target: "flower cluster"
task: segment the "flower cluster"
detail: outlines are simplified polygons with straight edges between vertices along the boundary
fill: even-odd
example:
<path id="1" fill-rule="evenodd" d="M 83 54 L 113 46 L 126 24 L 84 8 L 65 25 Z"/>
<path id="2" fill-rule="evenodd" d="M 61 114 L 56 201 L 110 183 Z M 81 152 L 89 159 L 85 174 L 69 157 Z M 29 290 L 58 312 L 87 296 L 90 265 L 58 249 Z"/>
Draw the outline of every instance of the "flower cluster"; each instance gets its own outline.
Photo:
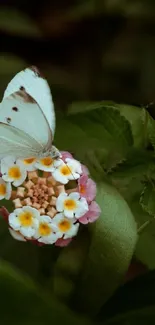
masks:
<path id="1" fill-rule="evenodd" d="M 0 211 L 7 221 L 10 233 L 15 239 L 22 241 L 33 241 L 42 244 L 54 244 L 58 246 L 64 246 L 68 244 L 77 233 L 80 225 L 95 221 L 100 216 L 100 209 L 98 205 L 94 200 L 96 195 L 96 185 L 93 180 L 89 178 L 89 173 L 86 167 L 82 165 L 67 152 L 61 152 L 61 158 L 53 159 L 50 156 L 38 159 L 37 158 L 17 159 L 11 156 L 2 159 L 0 165 L 0 200 L 4 199 L 11 200 L 14 206 L 14 210 L 9 214 L 7 210 L 3 207 Z"/>

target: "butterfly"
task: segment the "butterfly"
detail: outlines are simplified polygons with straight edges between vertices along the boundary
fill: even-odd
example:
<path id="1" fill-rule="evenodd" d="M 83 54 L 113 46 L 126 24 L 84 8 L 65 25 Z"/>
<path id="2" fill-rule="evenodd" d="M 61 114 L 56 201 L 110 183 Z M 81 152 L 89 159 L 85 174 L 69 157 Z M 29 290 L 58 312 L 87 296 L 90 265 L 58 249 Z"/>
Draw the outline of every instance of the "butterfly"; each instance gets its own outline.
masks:
<path id="1" fill-rule="evenodd" d="M 55 114 L 53 101 L 49 86 L 47 82 L 36 67 L 30 67 L 20 72 L 11 80 L 6 89 L 1 103 L 0 104 L 0 159 L 8 155 L 12 155 L 19 158 L 30 157 L 45 157 L 50 155 L 53 158 L 58 158 L 60 154 L 57 148 L 52 145 L 55 129 Z"/>

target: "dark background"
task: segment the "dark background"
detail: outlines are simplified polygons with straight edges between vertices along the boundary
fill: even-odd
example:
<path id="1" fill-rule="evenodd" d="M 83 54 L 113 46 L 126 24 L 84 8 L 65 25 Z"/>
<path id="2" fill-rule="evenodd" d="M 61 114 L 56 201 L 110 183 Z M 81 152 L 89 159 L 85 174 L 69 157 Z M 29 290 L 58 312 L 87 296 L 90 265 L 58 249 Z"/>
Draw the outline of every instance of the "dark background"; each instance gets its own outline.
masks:
<path id="1" fill-rule="evenodd" d="M 155 100 L 155 0 L 149 0 L 76 0 L 36 1 L 16 0 L 12 1 L 0 0 L 0 78 L 1 82 L 0 91 L 4 90 L 10 78 L 17 72 L 26 66 L 33 64 L 38 66 L 42 71 L 50 84 L 57 110 L 67 108 L 68 104 L 77 100 L 112 100 L 129 104 L 146 105 Z"/>

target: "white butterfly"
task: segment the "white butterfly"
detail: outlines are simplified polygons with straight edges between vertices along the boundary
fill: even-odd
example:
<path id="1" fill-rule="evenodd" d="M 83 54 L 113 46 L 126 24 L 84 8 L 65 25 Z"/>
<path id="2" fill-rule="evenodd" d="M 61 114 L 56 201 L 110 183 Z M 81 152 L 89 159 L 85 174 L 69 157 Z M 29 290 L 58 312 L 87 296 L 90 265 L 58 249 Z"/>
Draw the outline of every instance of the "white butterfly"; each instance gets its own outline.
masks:
<path id="1" fill-rule="evenodd" d="M 40 74 L 37 68 L 31 67 L 19 72 L 11 81 L 6 88 L 2 102 L 0 104 L 0 159 L 8 155 L 13 155 L 20 158 L 25 157 L 39 157 L 51 155 L 54 159 L 60 156 L 59 152 L 52 144 L 55 128 L 55 116 L 54 107 L 50 90 L 47 82 Z"/>

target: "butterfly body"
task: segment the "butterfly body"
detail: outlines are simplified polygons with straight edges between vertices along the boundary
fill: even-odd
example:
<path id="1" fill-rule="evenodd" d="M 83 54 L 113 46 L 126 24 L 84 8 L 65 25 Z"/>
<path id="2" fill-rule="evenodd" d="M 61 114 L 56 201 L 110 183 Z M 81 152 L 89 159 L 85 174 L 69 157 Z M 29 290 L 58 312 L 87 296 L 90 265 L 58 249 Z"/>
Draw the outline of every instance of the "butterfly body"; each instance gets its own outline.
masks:
<path id="1" fill-rule="evenodd" d="M 3 99 L 0 105 L 0 158 L 2 158 L 9 154 L 10 155 L 12 154 L 19 158 L 26 157 L 44 157 L 49 155 L 54 158 L 58 158 L 60 154 L 58 150 L 52 144 L 55 128 L 55 116 L 54 107 L 50 90 L 47 82 L 40 74 L 36 68 L 32 67 L 18 73 L 11 81 L 5 91 Z"/>

